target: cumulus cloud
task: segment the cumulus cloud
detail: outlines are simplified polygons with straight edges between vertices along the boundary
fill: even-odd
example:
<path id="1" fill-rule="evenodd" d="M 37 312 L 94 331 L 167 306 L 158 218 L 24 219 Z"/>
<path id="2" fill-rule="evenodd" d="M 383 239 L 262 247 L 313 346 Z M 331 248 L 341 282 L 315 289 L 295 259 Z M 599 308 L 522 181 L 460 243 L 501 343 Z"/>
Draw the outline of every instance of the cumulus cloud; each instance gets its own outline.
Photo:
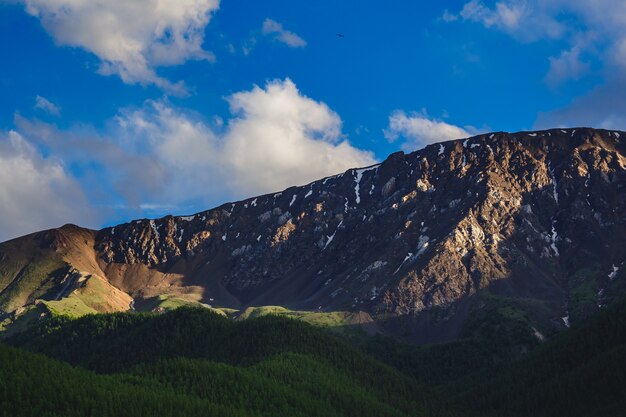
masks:
<path id="1" fill-rule="evenodd" d="M 430 144 L 455 139 L 464 138 L 472 135 L 468 130 L 475 132 L 474 128 L 469 127 L 466 129 L 438 120 L 429 118 L 425 113 L 416 113 L 406 114 L 404 111 L 398 110 L 390 114 L 388 127 L 384 131 L 385 136 L 390 142 L 404 137 L 405 141 L 401 147 L 406 151 L 412 151 L 423 147 Z"/>
<path id="2" fill-rule="evenodd" d="M 46 228 L 57 227 L 69 222 L 81 224 L 85 226 L 93 226 L 97 220 L 87 202 L 79 184 L 68 174 L 60 160 L 53 158 L 45 158 L 16 131 L 0 133 L 0 241 L 2 241 Z"/>
<path id="3" fill-rule="evenodd" d="M 22 0 L 28 13 L 38 18 L 46 30 L 58 44 L 82 48 L 96 55 L 101 60 L 99 72 L 103 74 L 118 74 L 125 83 L 146 85 L 153 84 L 175 93 L 184 93 L 184 86 L 180 83 L 173 83 L 157 75 L 155 67 L 181 64 L 189 59 L 214 60 L 213 54 L 202 49 L 205 27 L 209 22 L 213 13 L 219 8 L 219 0 L 132 0 Z"/>
<path id="4" fill-rule="evenodd" d="M 351 167 L 368 165 L 374 162 L 373 156 L 350 145 L 341 135 L 341 119 L 325 105 L 302 95 L 293 82 L 288 80 L 269 82 L 264 88 L 256 86 L 251 90 L 237 93 L 228 98 L 232 116 L 223 132 L 217 133 L 203 120 L 160 101 L 149 101 L 144 108 L 125 112 L 118 118 L 119 130 L 118 137 L 142 149 L 149 149 L 152 156 L 166 174 L 163 180 L 167 187 L 163 196 L 171 201 L 215 199 L 219 195 L 238 197 L 280 190 L 289 186 L 308 182 L 321 177 L 339 172 Z"/>
<path id="5" fill-rule="evenodd" d="M 137 209 L 156 209 L 174 205 L 201 210 L 226 201 L 280 190 L 293 185 L 299 185 L 355 167 L 371 165 L 376 161 L 371 153 L 353 147 L 343 136 L 341 118 L 326 105 L 301 94 L 293 82 L 288 79 L 269 82 L 266 86 L 237 93 L 227 98 L 232 115 L 219 127 L 209 118 L 172 106 L 167 100 L 147 101 L 142 107 L 123 109 L 110 123 L 106 133 L 78 126 L 70 131 L 60 131 L 48 124 L 17 118 L 16 123 L 28 137 L 84 172 L 96 171 L 92 177 L 86 176 L 87 188 L 110 187 L 128 204 Z M 103 203 L 111 197 L 102 192 Z"/>
<path id="6" fill-rule="evenodd" d="M 55 116 L 60 116 L 60 108 L 56 105 L 47 99 L 41 96 L 37 95 L 35 99 L 35 103 L 34 107 Z"/>
<path id="7" fill-rule="evenodd" d="M 274 39 L 289 46 L 293 48 L 301 48 L 307 45 L 306 41 L 296 34 L 283 28 L 282 24 L 278 22 L 271 19 L 267 18 L 263 23 L 262 31 L 264 35 L 272 35 Z"/>

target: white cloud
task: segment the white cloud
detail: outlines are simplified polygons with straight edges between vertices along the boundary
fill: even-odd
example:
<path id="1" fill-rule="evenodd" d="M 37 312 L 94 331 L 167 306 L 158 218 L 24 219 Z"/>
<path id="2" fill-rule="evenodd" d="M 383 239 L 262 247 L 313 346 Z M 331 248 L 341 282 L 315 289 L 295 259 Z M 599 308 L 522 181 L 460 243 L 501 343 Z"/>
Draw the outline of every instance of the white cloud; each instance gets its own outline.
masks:
<path id="1" fill-rule="evenodd" d="M 41 96 L 37 95 L 35 99 L 35 103 L 34 107 L 37 109 L 40 109 L 48 113 L 56 116 L 60 116 L 60 108 L 56 105 L 47 99 Z"/>
<path id="2" fill-rule="evenodd" d="M 399 110 L 392 113 L 389 117 L 389 123 L 388 128 L 384 130 L 385 137 L 390 141 L 394 141 L 401 137 L 405 139 L 402 148 L 406 151 L 413 151 L 430 144 L 455 139 L 464 138 L 472 135 L 468 130 L 475 132 L 474 128 L 469 127 L 466 129 L 438 120 L 429 118 L 425 113 L 412 113 L 408 115 L 403 111 Z"/>
<path id="3" fill-rule="evenodd" d="M 96 167 L 103 172 L 88 178 L 90 190 L 105 187 L 112 187 L 134 209 L 178 206 L 205 209 L 228 200 L 281 190 L 292 185 L 299 185 L 355 167 L 371 165 L 375 162 L 372 154 L 354 147 L 342 136 L 341 118 L 325 104 L 302 95 L 291 80 L 270 81 L 264 88 L 258 87 L 228 96 L 232 116 L 215 129 L 212 115 L 207 118 L 174 107 L 165 100 L 147 102 L 140 108 L 122 110 L 105 133 L 98 133 L 81 126 L 66 132 L 19 118 L 16 123 L 26 135 L 72 164 L 79 164 L 81 169 L 88 171 Z M 103 191 L 100 204 L 104 204 L 112 197 Z"/>
<path id="4" fill-rule="evenodd" d="M 566 51 L 578 48 L 580 52 L 600 52 L 606 61 L 619 64 L 622 68 L 626 68 L 626 53 L 621 60 L 619 50 L 626 40 L 626 0 L 506 0 L 496 1 L 492 7 L 487 7 L 482 0 L 470 0 L 463 7 L 459 15 L 465 20 L 481 23 L 485 27 L 498 29 L 524 41 L 536 41 L 540 39 L 551 39 L 564 40 L 571 45 Z"/>
<path id="5" fill-rule="evenodd" d="M 457 21 L 459 17 L 456 15 L 452 13 L 451 13 L 446 9 L 441 17 L 441 19 L 445 22 L 449 23 L 452 22 Z"/>
<path id="6" fill-rule="evenodd" d="M 180 83 L 173 83 L 157 75 L 155 67 L 181 64 L 189 59 L 214 60 L 213 54 L 202 49 L 205 27 L 209 22 L 213 13 L 219 8 L 219 0 L 71 0 L 22 0 L 28 13 L 40 19 L 43 26 L 53 37 L 58 44 L 83 48 L 95 54 L 101 61 L 99 72 L 103 74 L 118 74 L 125 83 L 153 84 L 175 93 L 184 93 L 184 86 Z"/>
<path id="7" fill-rule="evenodd" d="M 626 96 L 626 0 L 497 0 L 491 8 L 480 0 L 471 0 L 464 5 L 460 15 L 466 20 L 478 22 L 487 27 L 498 29 L 522 41 L 552 40 L 567 45 L 557 54 L 548 58 L 550 66 L 544 80 L 552 88 L 567 80 L 577 80 L 597 69 L 604 78 L 604 84 L 590 91 L 585 95 L 574 100 L 568 106 L 551 112 L 540 114 L 536 123 L 537 127 L 549 127 L 549 123 L 556 125 L 585 125 L 624 128 L 626 120 L 626 108 L 622 97 Z"/>
<path id="8" fill-rule="evenodd" d="M 267 18 L 263 23 L 263 27 L 262 30 L 264 35 L 273 35 L 274 39 L 275 39 L 293 48 L 301 48 L 307 45 L 306 41 L 296 34 L 283 28 L 282 24 L 271 19 Z"/>
<path id="9" fill-rule="evenodd" d="M 568 80 L 577 80 L 590 72 L 590 64 L 581 60 L 581 52 L 579 47 L 576 46 L 569 50 L 562 51 L 558 57 L 549 57 L 550 68 L 548 73 L 545 78 L 548 85 L 552 87 L 555 87 Z"/>
<path id="10" fill-rule="evenodd" d="M 176 109 L 163 102 L 150 102 L 142 109 L 124 113 L 120 118 L 121 137 L 135 142 L 134 146 L 150 150 L 151 154 L 166 173 L 164 182 L 169 184 L 163 197 L 169 202 L 174 201 L 215 199 L 216 194 L 240 197 L 279 190 L 292 185 L 301 184 L 353 167 L 369 165 L 374 162 L 372 154 L 354 148 L 341 137 L 341 118 L 324 104 L 303 96 L 289 79 L 269 82 L 265 88 L 255 87 L 250 91 L 236 93 L 228 98 L 233 117 L 228 121 L 225 131 L 220 134 L 215 133 L 208 124 L 192 115 Z"/>
<path id="11" fill-rule="evenodd" d="M 488 27 L 494 26 L 505 30 L 512 31 L 517 29 L 524 14 L 528 13 L 527 7 L 524 3 L 512 4 L 508 4 L 501 2 L 496 3 L 495 8 L 491 9 L 487 7 L 479 0 L 472 0 L 464 5 L 463 9 L 461 10 L 460 15 L 464 20 L 469 20 L 479 22 Z"/>
<path id="12" fill-rule="evenodd" d="M 566 30 L 566 26 L 559 22 L 550 12 L 549 3 L 556 0 L 512 0 L 496 1 L 493 7 L 487 7 L 482 0 L 472 0 L 465 4 L 459 14 L 463 20 L 477 22 L 488 28 L 494 28 L 502 31 L 522 41 L 532 41 L 542 38 L 560 38 Z"/>
<path id="13" fill-rule="evenodd" d="M 78 183 L 69 175 L 60 161 L 53 158 L 44 158 L 17 132 L 11 131 L 7 133 L 0 133 L 0 241 L 2 241 L 46 228 L 57 227 L 69 222 L 81 224 L 85 226 L 93 226 L 96 220 Z"/>

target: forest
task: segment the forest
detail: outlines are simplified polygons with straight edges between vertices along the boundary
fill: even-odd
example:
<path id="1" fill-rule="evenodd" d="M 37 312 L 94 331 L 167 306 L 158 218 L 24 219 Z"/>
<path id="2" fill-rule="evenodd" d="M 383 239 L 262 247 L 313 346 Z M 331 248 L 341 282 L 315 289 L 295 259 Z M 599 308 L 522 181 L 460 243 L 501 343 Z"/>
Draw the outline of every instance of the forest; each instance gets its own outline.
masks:
<path id="1" fill-rule="evenodd" d="M 75 319 L 59 316 L 47 318 L 0 344 L 0 416 L 145 416 L 149 415 L 258 416 L 543 416 L 618 416 L 626 411 L 626 300 L 621 301 L 569 330 L 555 336 L 524 354 L 502 361 L 502 347 L 490 345 L 488 341 L 470 337 L 450 344 L 418 347 L 382 337 L 350 339 L 297 320 L 270 315 L 237 322 L 202 308 L 183 307 L 162 314 L 144 313 L 122 313 L 90 315 Z"/>

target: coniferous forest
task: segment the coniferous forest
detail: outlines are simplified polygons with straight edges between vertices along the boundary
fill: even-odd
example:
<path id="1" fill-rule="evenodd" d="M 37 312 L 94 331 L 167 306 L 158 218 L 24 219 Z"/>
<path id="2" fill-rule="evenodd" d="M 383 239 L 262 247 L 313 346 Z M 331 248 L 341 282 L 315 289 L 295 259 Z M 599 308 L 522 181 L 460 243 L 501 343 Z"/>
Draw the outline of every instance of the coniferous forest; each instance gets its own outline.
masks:
<path id="1" fill-rule="evenodd" d="M 486 340 L 473 339 L 429 347 L 419 347 L 380 337 L 348 339 L 290 318 L 269 316 L 233 321 L 202 308 L 183 307 L 163 314 L 127 313 L 91 315 L 76 319 L 60 316 L 43 319 L 37 325 L 8 339 L 0 348 L 0 413 L 4 416 L 181 416 L 491 416 L 622 415 L 626 409 L 626 321 L 626 301 L 622 301 L 528 352 L 511 360 L 489 361 L 498 351 Z M 453 365 L 457 372 L 444 372 Z"/>

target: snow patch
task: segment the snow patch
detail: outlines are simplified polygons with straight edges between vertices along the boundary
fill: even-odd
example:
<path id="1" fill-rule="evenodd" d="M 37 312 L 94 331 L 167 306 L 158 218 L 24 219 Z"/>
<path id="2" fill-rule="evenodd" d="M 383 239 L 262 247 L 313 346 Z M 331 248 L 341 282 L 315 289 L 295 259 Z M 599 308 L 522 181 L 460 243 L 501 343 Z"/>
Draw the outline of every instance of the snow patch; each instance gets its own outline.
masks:
<path id="1" fill-rule="evenodd" d="M 569 318 L 569 314 L 567 312 L 566 315 L 567 316 L 561 317 L 561 319 L 566 327 L 569 328 L 570 326 Z"/>
<path id="2" fill-rule="evenodd" d="M 421 235 L 419 238 L 417 250 L 416 257 L 420 256 L 421 254 L 425 252 L 429 245 L 429 241 L 430 239 L 429 237 L 425 235 Z"/>
<path id="3" fill-rule="evenodd" d="M 394 272 L 393 274 L 395 275 L 401 268 L 405 262 L 411 258 L 412 258 L 413 254 L 414 253 L 409 252 L 401 263 L 398 267 Z"/>
<path id="4" fill-rule="evenodd" d="M 539 342 L 544 342 L 545 340 L 545 338 L 536 328 L 532 327 L 533 332 L 534 336 L 538 339 Z"/>
<path id="5" fill-rule="evenodd" d="M 223 234 L 225 235 L 222 235 L 221 239 L 224 241 L 228 240 L 227 239 L 227 234 Z"/>
<path id="6" fill-rule="evenodd" d="M 158 231 L 154 220 L 150 220 L 149 222 L 152 229 L 156 237 L 156 240 L 159 241 L 160 239 L 160 234 Z"/>
<path id="7" fill-rule="evenodd" d="M 327 237 L 328 240 L 326 242 L 322 250 L 325 250 L 328 246 L 333 240 L 335 236 L 337 231 L 342 224 L 343 223 L 343 219 L 339 224 L 335 230 L 332 235 L 328 236 Z"/>
<path id="8" fill-rule="evenodd" d="M 444 153 L 445 149 L 444 145 L 442 144 L 440 144 L 440 147 L 438 152 L 438 156 L 442 155 Z"/>
<path id="9" fill-rule="evenodd" d="M 528 135 L 528 136 L 535 137 L 538 135 L 535 133 L 531 133 L 529 134 Z"/>
<path id="10" fill-rule="evenodd" d="M 608 277 L 611 281 L 615 279 L 619 270 L 619 268 L 613 264 L 612 266 L 612 270 L 608 275 Z"/>
<path id="11" fill-rule="evenodd" d="M 375 165 L 375 166 L 359 169 L 358 169 L 354 171 L 355 177 L 355 186 L 356 204 L 360 204 L 360 182 L 363 176 L 363 173 L 367 171 L 373 170 L 377 170 L 379 166 L 380 165 Z"/>
<path id="12" fill-rule="evenodd" d="M 194 215 L 192 216 L 180 216 L 179 219 L 183 221 L 189 222 L 194 220 L 196 216 Z"/>
<path id="13" fill-rule="evenodd" d="M 305 199 L 312 195 L 313 191 L 311 188 L 305 195 L 304 198 Z"/>
<path id="14" fill-rule="evenodd" d="M 555 256 L 559 256 L 559 252 L 557 247 L 556 244 L 556 240 L 558 239 L 558 235 L 555 227 L 556 225 L 556 219 L 553 219 L 552 222 L 551 238 L 551 242 L 550 246 L 554 252 Z"/>
<path id="15" fill-rule="evenodd" d="M 251 202 L 251 206 L 256 207 L 257 203 L 257 198 L 256 198 Z"/>
<path id="16" fill-rule="evenodd" d="M 289 204 L 289 208 L 290 207 L 293 205 L 297 198 L 297 195 L 293 195 L 292 199 Z"/>
<path id="17" fill-rule="evenodd" d="M 262 235 L 259 235 L 256 240 L 258 241 L 256 242 L 260 242 Z"/>

